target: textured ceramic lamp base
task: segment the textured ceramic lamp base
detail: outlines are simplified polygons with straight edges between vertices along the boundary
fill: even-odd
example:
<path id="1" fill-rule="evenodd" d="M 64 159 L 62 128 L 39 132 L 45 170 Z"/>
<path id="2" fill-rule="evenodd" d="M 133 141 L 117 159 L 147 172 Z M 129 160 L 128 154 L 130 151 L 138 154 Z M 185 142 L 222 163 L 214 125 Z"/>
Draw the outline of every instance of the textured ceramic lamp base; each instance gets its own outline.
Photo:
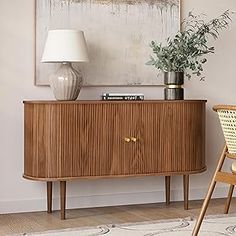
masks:
<path id="1" fill-rule="evenodd" d="M 50 76 L 50 85 L 53 91 L 54 95 L 57 100 L 76 100 L 79 94 L 82 84 L 82 76 L 81 72 L 76 70 L 72 67 L 71 63 L 62 63 L 62 64 L 56 72 L 56 73 Z"/>

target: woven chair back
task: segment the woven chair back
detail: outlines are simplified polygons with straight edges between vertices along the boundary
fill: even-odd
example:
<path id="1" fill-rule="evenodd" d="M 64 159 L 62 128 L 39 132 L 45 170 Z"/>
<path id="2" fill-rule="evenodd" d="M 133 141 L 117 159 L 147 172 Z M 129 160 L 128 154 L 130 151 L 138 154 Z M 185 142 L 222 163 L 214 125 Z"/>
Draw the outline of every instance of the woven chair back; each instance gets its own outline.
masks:
<path id="1" fill-rule="evenodd" d="M 228 150 L 228 152 L 232 154 L 236 154 L 236 106 L 232 106 L 218 105 L 213 108 L 213 110 L 217 111 L 220 121 L 220 122 L 223 132 Z"/>

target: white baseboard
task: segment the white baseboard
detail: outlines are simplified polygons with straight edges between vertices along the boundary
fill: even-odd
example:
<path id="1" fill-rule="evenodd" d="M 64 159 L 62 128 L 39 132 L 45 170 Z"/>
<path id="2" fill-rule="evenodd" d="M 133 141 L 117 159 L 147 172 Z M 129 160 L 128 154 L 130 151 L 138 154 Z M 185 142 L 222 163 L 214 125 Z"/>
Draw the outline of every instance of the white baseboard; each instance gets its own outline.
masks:
<path id="1" fill-rule="evenodd" d="M 144 192 L 130 193 L 108 194 L 101 195 L 79 196 L 67 196 L 67 209 L 83 208 L 98 207 L 110 206 L 125 205 L 140 204 L 153 203 L 164 202 L 165 196 L 163 191 L 156 191 L 152 192 Z M 26 200 L 6 201 L 0 201 L 0 214 L 13 213 L 27 212 L 46 211 L 46 199 L 24 199 Z M 190 200 L 203 199 L 206 193 L 206 189 L 201 188 L 197 189 L 190 189 Z M 171 201 L 183 201 L 183 194 L 182 190 L 178 189 L 179 190 L 171 190 Z M 228 189 L 227 187 L 218 187 L 214 193 L 213 198 L 219 198 L 226 197 Z M 59 197 L 55 196 L 53 199 L 53 209 L 58 211 L 59 207 Z"/>

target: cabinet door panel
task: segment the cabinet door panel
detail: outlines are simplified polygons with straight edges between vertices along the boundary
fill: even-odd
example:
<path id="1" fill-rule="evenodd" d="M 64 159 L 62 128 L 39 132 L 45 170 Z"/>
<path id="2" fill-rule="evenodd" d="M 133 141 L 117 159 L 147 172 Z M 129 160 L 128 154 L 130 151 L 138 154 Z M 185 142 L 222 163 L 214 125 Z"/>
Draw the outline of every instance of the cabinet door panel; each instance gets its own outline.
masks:
<path id="1" fill-rule="evenodd" d="M 120 174 L 131 174 L 129 175 L 137 174 L 148 173 L 149 163 L 149 157 L 145 156 L 145 134 L 150 130 L 145 131 L 145 122 L 149 122 L 143 118 L 148 117 L 148 108 L 142 104 L 138 103 L 127 104 L 120 104 L 117 108 L 117 115 L 116 119 L 117 119 L 119 123 L 116 135 L 123 141 L 118 143 L 119 149 L 119 160 L 122 160 L 122 163 L 124 163 L 123 170 L 121 170 Z M 123 138 L 129 138 L 132 140 L 129 142 L 125 142 Z"/>
<path id="2" fill-rule="evenodd" d="M 205 104 L 197 103 L 154 103 L 146 104 L 138 103 L 136 104 L 124 104 L 121 110 L 123 111 L 120 115 L 123 122 L 123 129 L 120 129 L 121 135 L 125 136 L 126 135 L 137 138 L 137 142 L 132 142 L 120 145 L 120 150 L 124 151 L 120 157 L 124 159 L 124 173 L 129 174 L 174 173 L 198 170 L 200 170 L 204 167 L 204 163 L 199 160 L 204 160 L 205 116 Z"/>
<path id="3" fill-rule="evenodd" d="M 136 104 L 128 104 L 122 103 L 124 104 L 117 104 L 116 109 L 117 113 L 116 118 L 117 131 L 114 135 L 118 138 L 117 146 L 118 146 L 117 152 L 117 157 L 113 156 L 113 160 L 117 158 L 123 165 L 118 169 L 114 173 L 122 175 L 129 174 L 134 174 L 137 169 L 138 169 L 141 162 L 139 156 L 142 156 L 141 150 L 137 150 L 137 146 L 138 141 L 136 142 L 130 141 L 126 143 L 125 138 L 131 139 L 132 138 L 138 138 L 136 130 L 138 114 L 137 113 L 137 108 Z"/>
<path id="4" fill-rule="evenodd" d="M 73 176 L 103 176 L 110 175 L 114 164 L 115 164 L 112 159 L 113 154 L 116 149 L 116 139 L 114 135 L 115 129 L 115 116 L 113 116 L 114 110 L 110 107 L 106 107 L 101 104 L 93 104 L 89 105 L 84 105 L 75 106 L 76 110 L 72 124 L 77 124 L 75 135 L 72 135 L 71 138 L 74 144 L 73 159 Z"/>
<path id="5" fill-rule="evenodd" d="M 185 172 L 204 169 L 204 162 L 200 160 L 204 160 L 205 128 L 205 103 L 160 103 L 153 105 L 152 104 L 145 106 L 149 115 L 143 117 L 143 127 L 144 145 L 144 151 L 147 163 L 147 172 L 152 173 L 170 173 Z"/>
<path id="6" fill-rule="evenodd" d="M 141 174 L 165 174 L 201 171 L 205 168 L 205 102 L 183 102 L 166 102 L 97 102 L 85 103 L 79 102 L 63 103 L 25 103 L 25 110 L 25 176 L 39 178 L 66 178 L 75 177 L 132 175 Z M 126 142 L 124 138 L 136 138 L 137 140 Z"/>

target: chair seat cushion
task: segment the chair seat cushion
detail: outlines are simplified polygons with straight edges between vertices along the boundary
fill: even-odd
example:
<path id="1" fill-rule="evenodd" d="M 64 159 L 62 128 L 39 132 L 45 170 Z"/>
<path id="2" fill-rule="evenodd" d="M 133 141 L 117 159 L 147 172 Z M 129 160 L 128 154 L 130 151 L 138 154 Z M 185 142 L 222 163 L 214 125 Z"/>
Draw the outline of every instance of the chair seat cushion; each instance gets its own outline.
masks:
<path id="1" fill-rule="evenodd" d="M 231 168 L 232 172 L 236 174 L 236 162 L 232 163 L 232 164 Z"/>

